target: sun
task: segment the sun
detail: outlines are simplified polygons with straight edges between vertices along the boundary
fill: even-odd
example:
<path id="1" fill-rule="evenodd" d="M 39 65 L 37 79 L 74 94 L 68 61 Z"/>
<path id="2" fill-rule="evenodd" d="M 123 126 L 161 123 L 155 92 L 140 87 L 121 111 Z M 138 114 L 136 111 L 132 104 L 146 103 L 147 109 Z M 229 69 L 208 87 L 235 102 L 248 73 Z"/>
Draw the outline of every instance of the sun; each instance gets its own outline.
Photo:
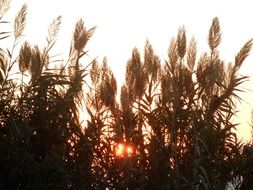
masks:
<path id="1" fill-rule="evenodd" d="M 129 157 L 134 155 L 135 153 L 134 147 L 132 145 L 124 143 L 117 143 L 115 146 L 115 155 L 118 157 Z"/>
<path id="2" fill-rule="evenodd" d="M 124 152 L 124 145 L 120 143 L 121 144 L 118 144 L 116 148 L 116 153 L 115 151 L 116 155 L 117 156 L 123 156 Z"/>

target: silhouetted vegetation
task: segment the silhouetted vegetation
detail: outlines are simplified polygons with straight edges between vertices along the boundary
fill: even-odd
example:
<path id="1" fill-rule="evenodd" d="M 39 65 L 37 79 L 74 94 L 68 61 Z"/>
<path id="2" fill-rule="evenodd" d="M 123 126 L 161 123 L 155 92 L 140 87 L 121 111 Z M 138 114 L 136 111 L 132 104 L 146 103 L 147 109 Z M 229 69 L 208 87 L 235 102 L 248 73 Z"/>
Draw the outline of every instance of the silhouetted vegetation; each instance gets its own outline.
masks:
<path id="1" fill-rule="evenodd" d="M 236 55 L 234 62 L 228 64 L 221 60 L 218 49 L 222 38 L 218 18 L 214 18 L 209 29 L 208 43 L 211 51 L 202 54 L 197 59 L 196 40 L 193 38 L 188 42 L 185 28 L 179 28 L 177 36 L 171 39 L 168 50 L 168 59 L 163 63 L 147 40 L 143 57 L 135 47 L 126 66 L 125 82 L 120 90 L 120 98 L 117 98 L 117 82 L 105 58 L 101 65 L 95 60 L 90 63 L 83 62 L 86 54 L 85 47 L 96 28 L 87 29 L 81 19 L 76 23 L 71 44 L 69 58 L 66 63 L 55 66 L 55 61 L 50 52 L 56 41 L 61 22 L 61 17 L 56 18 L 49 27 L 46 47 L 41 49 L 26 41 L 22 43 L 22 36 L 26 22 L 27 6 L 24 4 L 14 21 L 14 32 L 0 31 L 1 43 L 6 38 L 13 37 L 14 41 L 12 49 L 1 47 L 0 52 L 0 189 L 42 189 L 71 189 L 75 190 L 82 189 L 145 189 L 175 189 L 186 190 L 191 189 L 220 190 L 232 185 L 237 189 L 253 189 L 253 145 L 240 142 L 233 130 L 237 125 L 231 121 L 236 112 L 236 102 L 241 91 L 240 86 L 249 77 L 239 75 L 238 71 L 250 52 L 253 43 L 250 39 Z M 9 0 L 0 0 L 0 26 L 8 24 L 3 18 L 9 7 Z M 81 123 L 79 115 L 81 108 L 86 108 L 87 123 Z M 127 151 L 122 149 L 120 155 L 115 154 L 120 143 L 129 147 Z"/>

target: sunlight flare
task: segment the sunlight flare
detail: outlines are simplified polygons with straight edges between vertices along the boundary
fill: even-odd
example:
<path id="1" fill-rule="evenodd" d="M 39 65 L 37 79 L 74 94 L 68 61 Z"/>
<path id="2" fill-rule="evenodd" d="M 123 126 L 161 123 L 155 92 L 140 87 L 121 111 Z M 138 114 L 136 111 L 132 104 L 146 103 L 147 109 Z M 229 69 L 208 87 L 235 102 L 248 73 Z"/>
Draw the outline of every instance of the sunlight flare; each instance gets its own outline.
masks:
<path id="1" fill-rule="evenodd" d="M 115 154 L 118 157 L 126 157 L 133 156 L 135 152 L 133 146 L 125 143 L 118 143 L 117 145 L 116 143 Z"/>

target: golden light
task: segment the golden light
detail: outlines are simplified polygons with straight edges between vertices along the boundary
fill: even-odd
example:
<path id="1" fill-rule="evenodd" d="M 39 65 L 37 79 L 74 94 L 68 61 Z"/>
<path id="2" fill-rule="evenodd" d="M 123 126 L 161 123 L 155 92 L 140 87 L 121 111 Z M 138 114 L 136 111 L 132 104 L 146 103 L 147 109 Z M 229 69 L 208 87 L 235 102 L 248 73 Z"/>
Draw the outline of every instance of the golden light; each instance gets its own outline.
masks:
<path id="1" fill-rule="evenodd" d="M 116 156 L 123 156 L 124 152 L 124 145 L 122 144 L 118 144 L 116 148 Z"/>
<path id="2" fill-rule="evenodd" d="M 129 146 L 128 146 L 126 150 L 127 154 L 129 155 L 133 154 L 133 148 Z"/>
<path id="3" fill-rule="evenodd" d="M 133 156 L 135 152 L 134 151 L 133 145 L 132 147 L 131 145 L 124 143 L 119 143 L 115 145 L 115 155 L 118 157 L 126 157 Z"/>

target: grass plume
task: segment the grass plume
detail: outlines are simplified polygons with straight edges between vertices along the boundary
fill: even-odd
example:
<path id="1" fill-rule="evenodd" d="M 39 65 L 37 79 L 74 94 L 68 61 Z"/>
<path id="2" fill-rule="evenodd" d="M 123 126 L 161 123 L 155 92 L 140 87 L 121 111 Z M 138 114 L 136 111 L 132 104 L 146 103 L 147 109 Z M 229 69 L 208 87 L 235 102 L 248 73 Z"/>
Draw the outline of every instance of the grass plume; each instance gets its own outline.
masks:
<path id="1" fill-rule="evenodd" d="M 237 55 L 236 54 L 235 61 L 235 66 L 236 70 L 238 70 L 242 64 L 245 59 L 249 54 L 253 44 L 253 39 L 250 39 L 250 40 L 246 42 Z"/>
<path id="2" fill-rule="evenodd" d="M 62 17 L 60 16 L 57 17 L 57 18 L 53 20 L 53 21 L 50 25 L 48 31 L 48 35 L 46 39 L 48 44 L 54 43 L 54 42 L 56 39 L 58 33 L 60 29 L 60 26 L 62 21 Z"/>
<path id="3" fill-rule="evenodd" d="M 32 52 L 30 44 L 26 41 L 22 46 L 20 50 L 18 62 L 19 64 L 19 69 L 21 73 L 22 71 L 22 73 L 26 71 L 29 67 L 31 63 Z"/>
<path id="4" fill-rule="evenodd" d="M 178 54 L 182 60 L 182 58 L 183 58 L 186 52 L 186 36 L 185 29 L 186 28 L 183 27 L 179 28 L 177 39 L 178 53 Z"/>
<path id="5" fill-rule="evenodd" d="M 196 45 L 196 41 L 193 37 L 190 41 L 189 46 L 187 50 L 187 63 L 188 67 L 192 72 L 193 70 L 195 65 L 196 59 L 196 52 L 197 50 Z"/>
<path id="6" fill-rule="evenodd" d="M 22 34 L 24 30 L 25 26 L 27 11 L 27 6 L 28 5 L 24 4 L 16 17 L 14 23 L 14 33 L 15 39 L 18 39 Z"/>
<path id="7" fill-rule="evenodd" d="M 74 34 L 74 46 L 75 50 L 80 51 L 82 51 L 85 46 L 90 38 L 93 34 L 95 30 L 96 27 L 91 27 L 93 28 L 88 29 L 84 26 L 84 22 L 81 18 L 76 24 Z"/>
<path id="8" fill-rule="evenodd" d="M 0 0 L 0 19 L 2 16 L 3 15 L 8 11 L 10 7 L 10 2 L 12 1 L 8 0 Z"/>
<path id="9" fill-rule="evenodd" d="M 217 17 L 215 17 L 212 22 L 212 24 L 209 30 L 209 35 L 208 40 L 209 46 L 212 51 L 214 51 L 214 50 L 220 43 L 221 39 L 221 35 L 219 21 Z"/>

